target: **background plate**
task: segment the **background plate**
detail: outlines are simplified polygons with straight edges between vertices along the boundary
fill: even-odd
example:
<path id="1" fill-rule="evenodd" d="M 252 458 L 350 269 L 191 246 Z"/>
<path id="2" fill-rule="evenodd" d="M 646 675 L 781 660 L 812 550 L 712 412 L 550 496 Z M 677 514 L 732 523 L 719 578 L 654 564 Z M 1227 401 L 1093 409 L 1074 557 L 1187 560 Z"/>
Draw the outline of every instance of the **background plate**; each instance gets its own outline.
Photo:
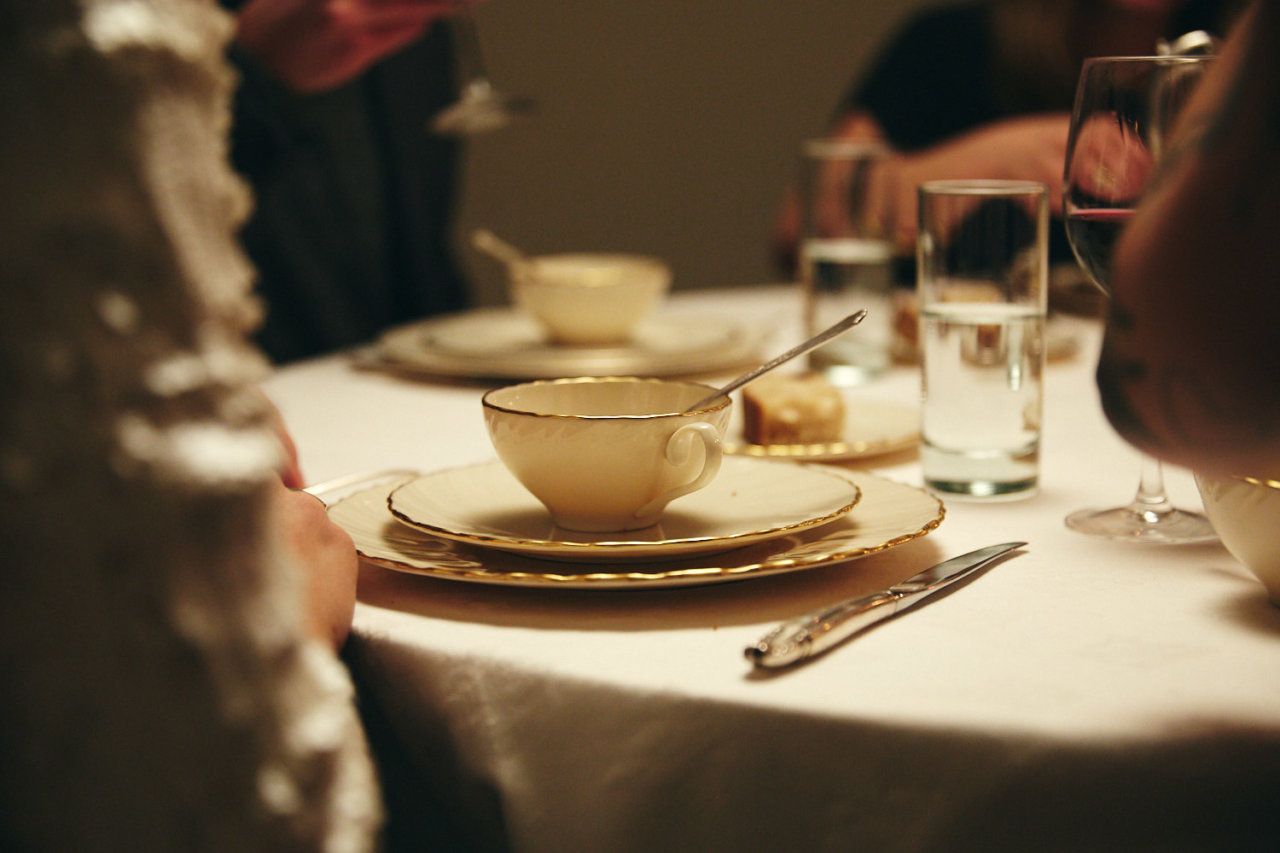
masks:
<path id="1" fill-rule="evenodd" d="M 626 346 L 596 347 L 555 346 L 545 341 L 535 322 L 510 308 L 479 310 L 429 319 L 387 331 L 373 349 L 372 365 L 433 375 L 482 378 L 519 379 L 621 375 L 670 376 L 721 371 L 762 360 L 762 346 L 773 331 L 713 315 L 658 315 L 640 324 L 634 343 Z"/>
<path id="2" fill-rule="evenodd" d="M 740 455 L 814 462 L 840 462 L 857 460 L 910 449 L 919 445 L 920 412 L 918 407 L 883 401 L 864 401 L 845 393 L 846 416 L 843 441 L 834 443 L 793 445 L 759 445 L 746 443 L 742 438 L 741 400 L 735 401 L 728 434 L 738 438 L 725 443 L 725 453 Z"/>

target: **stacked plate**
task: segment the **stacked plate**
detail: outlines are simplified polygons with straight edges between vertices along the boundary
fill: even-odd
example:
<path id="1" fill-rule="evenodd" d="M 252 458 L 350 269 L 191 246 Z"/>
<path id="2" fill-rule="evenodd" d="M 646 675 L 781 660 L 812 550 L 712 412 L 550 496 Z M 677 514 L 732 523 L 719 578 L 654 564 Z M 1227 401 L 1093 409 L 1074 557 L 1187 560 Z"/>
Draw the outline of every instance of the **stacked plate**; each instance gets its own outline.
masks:
<path id="1" fill-rule="evenodd" d="M 766 576 L 838 562 L 889 548 L 928 534 L 942 522 L 943 504 L 925 491 L 861 472 L 743 456 L 725 458 L 720 473 L 710 486 L 671 503 L 658 527 L 618 534 L 576 533 L 555 528 L 545 509 L 497 461 L 420 475 L 410 475 L 354 494 L 330 506 L 329 515 L 351 535 L 362 558 L 385 568 L 444 579 L 503 585 L 601 588 L 678 586 Z"/>

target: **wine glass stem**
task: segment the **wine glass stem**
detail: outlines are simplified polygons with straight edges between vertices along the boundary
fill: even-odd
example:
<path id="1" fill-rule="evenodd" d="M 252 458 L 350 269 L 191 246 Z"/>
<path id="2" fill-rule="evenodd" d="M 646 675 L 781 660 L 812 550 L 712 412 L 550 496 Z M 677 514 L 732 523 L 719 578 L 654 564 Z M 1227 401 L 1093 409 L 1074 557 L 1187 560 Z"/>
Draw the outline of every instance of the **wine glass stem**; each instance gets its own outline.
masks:
<path id="1" fill-rule="evenodd" d="M 1142 460 L 1140 483 L 1132 505 L 1133 509 L 1149 523 L 1157 523 L 1160 518 L 1173 510 L 1164 488 L 1162 466 L 1160 461 L 1144 454 Z"/>
<path id="2" fill-rule="evenodd" d="M 454 16 L 453 25 L 468 82 L 488 80 L 488 73 L 483 56 L 473 10 L 460 3 L 460 11 Z"/>

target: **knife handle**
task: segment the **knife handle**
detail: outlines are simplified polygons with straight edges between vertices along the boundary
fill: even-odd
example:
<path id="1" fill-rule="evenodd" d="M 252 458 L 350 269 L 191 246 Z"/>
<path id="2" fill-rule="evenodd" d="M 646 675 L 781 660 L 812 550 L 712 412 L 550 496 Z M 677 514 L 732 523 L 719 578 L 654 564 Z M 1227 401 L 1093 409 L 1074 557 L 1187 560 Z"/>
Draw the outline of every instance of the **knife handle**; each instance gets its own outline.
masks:
<path id="1" fill-rule="evenodd" d="M 746 655 L 755 665 L 768 668 L 784 667 L 826 650 L 883 618 L 886 614 L 883 608 L 894 606 L 903 595 L 885 590 L 840 603 L 820 612 L 783 623 L 746 650 Z"/>

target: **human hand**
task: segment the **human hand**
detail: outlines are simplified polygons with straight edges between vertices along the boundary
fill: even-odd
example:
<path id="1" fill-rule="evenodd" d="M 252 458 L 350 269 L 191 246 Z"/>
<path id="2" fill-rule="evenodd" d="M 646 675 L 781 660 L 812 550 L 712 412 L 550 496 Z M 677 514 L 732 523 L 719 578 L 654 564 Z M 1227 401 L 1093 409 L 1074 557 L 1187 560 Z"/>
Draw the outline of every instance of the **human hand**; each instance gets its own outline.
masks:
<path id="1" fill-rule="evenodd" d="M 306 629 L 317 638 L 331 644 L 335 651 L 341 647 L 350 631 L 355 605 L 358 562 L 353 542 L 348 534 L 328 517 L 324 503 L 308 493 L 289 489 L 280 483 L 272 483 L 270 496 L 274 518 L 285 546 L 303 572 L 303 609 Z"/>
<path id="2" fill-rule="evenodd" d="M 999 179 L 1040 181 L 1048 186 L 1051 212 L 1058 215 L 1062 210 L 1063 175 L 1070 116 L 1066 113 L 1045 113 L 1006 119 L 984 125 L 919 151 L 894 153 L 890 161 L 891 171 L 885 182 L 894 187 L 894 241 L 901 253 L 910 253 L 914 246 L 917 226 L 918 186 L 925 181 L 951 179 Z M 773 238 L 774 254 L 780 266 L 793 264 L 799 235 L 800 206 L 798 196 L 793 190 L 787 197 L 775 223 Z M 863 111 L 845 116 L 833 129 L 830 138 L 860 142 L 885 142 L 885 136 L 876 119 Z"/>
<path id="3" fill-rule="evenodd" d="M 987 179 L 1036 181 L 1048 185 L 1050 211 L 1056 215 L 1062 211 L 1063 175 L 1070 116 L 1065 113 L 1046 113 L 1007 119 L 985 125 L 923 150 L 898 155 L 896 184 L 898 191 L 896 241 L 900 248 L 914 246 L 917 224 L 918 186 L 925 181 L 959 179 Z"/>
<path id="4" fill-rule="evenodd" d="M 284 486 L 290 489 L 300 489 L 306 484 L 300 465 L 299 452 L 279 410 L 260 388 L 255 388 L 265 410 L 269 425 L 281 445 L 282 457 L 278 473 Z"/>
<path id="5" fill-rule="evenodd" d="M 1154 157 L 1134 128 L 1118 122 L 1110 114 L 1097 114 L 1085 121 L 1078 130 L 1069 170 L 1073 194 L 1078 192 L 1091 199 L 1117 207 L 1131 207 L 1136 204 L 1154 170 Z"/>
<path id="6" fill-rule="evenodd" d="M 272 72 L 281 82 L 298 92 L 311 93 L 332 88 L 350 80 L 381 59 L 418 39 L 435 20 L 453 13 L 472 0 L 250 0 L 238 11 L 236 39 L 242 48 Z"/>
<path id="7" fill-rule="evenodd" d="M 1048 185 L 1051 207 L 1055 213 L 1060 212 L 1062 201 L 1063 175 L 1070 118 L 1068 113 L 1045 113 L 1002 120 L 985 125 L 919 152 L 904 155 L 902 169 L 910 194 L 914 196 L 916 186 L 923 181 L 945 179 L 990 179 L 1038 181 Z"/>

